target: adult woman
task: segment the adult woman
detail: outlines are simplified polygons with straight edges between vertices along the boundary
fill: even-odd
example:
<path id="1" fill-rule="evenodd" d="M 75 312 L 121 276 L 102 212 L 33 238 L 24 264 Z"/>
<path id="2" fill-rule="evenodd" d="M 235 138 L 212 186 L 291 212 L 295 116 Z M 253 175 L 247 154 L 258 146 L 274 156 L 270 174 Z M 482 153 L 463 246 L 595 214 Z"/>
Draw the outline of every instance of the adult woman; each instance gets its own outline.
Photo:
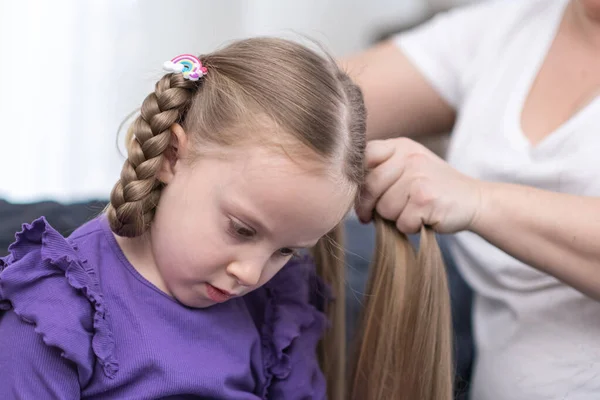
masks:
<path id="1" fill-rule="evenodd" d="M 504 0 L 483 3 L 439 16 L 426 25 L 345 61 L 364 91 L 369 112 L 368 129 L 371 140 L 394 136 L 420 136 L 453 130 L 447 163 L 408 138 L 371 142 L 367 150 L 368 175 L 366 192 L 356 210 L 363 221 L 369 219 L 374 207 L 383 216 L 397 222 L 398 229 L 411 234 L 424 222 L 440 232 L 461 232 L 453 237 L 452 252 L 462 273 L 475 290 L 474 325 L 477 353 L 471 399 L 591 399 L 600 394 L 600 302 L 600 249 L 593 241 L 600 233 L 600 183 L 597 157 L 600 145 L 600 0 Z"/>

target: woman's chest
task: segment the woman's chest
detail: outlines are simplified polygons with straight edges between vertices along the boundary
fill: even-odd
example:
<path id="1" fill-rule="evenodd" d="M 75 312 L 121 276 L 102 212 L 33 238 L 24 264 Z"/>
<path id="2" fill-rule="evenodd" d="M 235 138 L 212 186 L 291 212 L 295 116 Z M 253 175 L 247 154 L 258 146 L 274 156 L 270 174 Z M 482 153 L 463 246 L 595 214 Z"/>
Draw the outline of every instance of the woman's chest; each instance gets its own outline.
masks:
<path id="1" fill-rule="evenodd" d="M 520 117 L 520 123 L 524 135 L 532 145 L 538 144 L 551 134 L 586 110 L 587 106 L 593 102 L 600 94 L 600 52 L 593 48 L 580 37 L 570 32 L 567 24 L 563 23 L 543 60 L 539 69 L 532 74 L 531 83 L 526 90 Z"/>
<path id="2" fill-rule="evenodd" d="M 575 114 L 563 121 L 558 116 L 554 123 L 560 124 L 534 144 L 523 129 L 521 117 L 540 55 L 529 54 L 522 46 L 513 46 L 494 68 L 489 70 L 471 86 L 461 106 L 458 119 L 452 134 L 448 154 L 449 163 L 464 173 L 483 180 L 523 184 L 549 190 L 586 195 L 600 195 L 600 97 L 587 103 Z M 539 115 L 535 118 L 540 124 L 538 128 L 545 126 L 548 116 Z M 544 96 L 539 92 L 535 96 Z M 552 113 L 548 110 L 542 114 Z"/>
<path id="3" fill-rule="evenodd" d="M 467 115 L 454 132 L 451 141 L 447 157 L 450 164 L 467 175 L 490 182 L 502 182 L 526 185 L 557 192 L 591 196 L 600 196 L 600 119 L 591 116 L 559 132 L 548 137 L 536 146 L 531 146 L 511 124 L 507 122 L 500 111 L 498 115 L 484 113 Z"/>

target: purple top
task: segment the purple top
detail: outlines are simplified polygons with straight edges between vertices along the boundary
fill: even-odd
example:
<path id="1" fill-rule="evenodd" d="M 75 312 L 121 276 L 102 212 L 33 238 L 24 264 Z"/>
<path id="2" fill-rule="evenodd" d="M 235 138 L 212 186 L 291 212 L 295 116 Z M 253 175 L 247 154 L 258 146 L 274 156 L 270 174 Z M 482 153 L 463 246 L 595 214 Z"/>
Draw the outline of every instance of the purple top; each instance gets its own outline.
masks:
<path id="1" fill-rule="evenodd" d="M 85 224 L 65 239 L 42 218 L 24 226 L 9 249 L 12 254 L 0 260 L 0 398 L 121 399 L 189 398 L 236 399 L 326 399 L 325 382 L 316 358 L 316 346 L 326 325 L 325 315 L 321 311 L 329 292 L 315 274 L 314 265 L 308 258 L 292 260 L 266 285 L 245 296 L 203 309 L 188 308 L 162 292 L 142 277 L 126 259 L 110 230 L 104 216 Z"/>

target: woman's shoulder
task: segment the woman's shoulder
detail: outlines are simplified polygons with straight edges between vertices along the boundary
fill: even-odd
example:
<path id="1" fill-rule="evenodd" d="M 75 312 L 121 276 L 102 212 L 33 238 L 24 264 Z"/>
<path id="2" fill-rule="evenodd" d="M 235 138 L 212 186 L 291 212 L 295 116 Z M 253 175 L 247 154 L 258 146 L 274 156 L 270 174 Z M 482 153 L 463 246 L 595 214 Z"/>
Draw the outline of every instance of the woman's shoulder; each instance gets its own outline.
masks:
<path id="1" fill-rule="evenodd" d="M 16 234 L 16 240 L 9 248 L 9 255 L 0 259 L 0 313 L 13 312 L 22 320 L 32 325 L 34 330 L 40 335 L 46 345 L 60 348 L 63 357 L 75 363 L 80 375 L 80 382 L 85 383 L 91 378 L 96 360 L 100 363 L 105 374 L 112 378 L 119 367 L 113 355 L 114 343 L 111 330 L 106 317 L 104 301 L 99 284 L 97 271 L 87 261 L 79 249 L 79 245 L 89 245 L 90 238 L 101 231 L 98 219 L 89 222 L 74 232 L 69 238 L 64 238 L 42 216 L 29 224 L 24 224 L 22 231 Z"/>
<path id="2" fill-rule="evenodd" d="M 460 7 L 456 7 L 437 14 L 427 22 L 409 31 L 400 33 L 396 36 L 398 43 L 403 44 L 406 40 L 415 41 L 432 46 L 440 46 L 440 50 L 453 54 L 456 50 L 462 52 L 466 62 L 471 62 L 476 55 L 486 49 L 494 53 L 501 51 L 516 39 L 524 36 L 531 38 L 530 29 L 538 29 L 549 24 L 556 27 L 560 20 L 560 15 L 569 0 L 489 0 L 477 2 Z M 450 44 L 450 48 L 443 48 Z"/>
<path id="3" fill-rule="evenodd" d="M 535 13 L 557 7 L 562 9 L 569 0 L 488 0 L 471 3 L 463 6 L 452 8 L 446 11 L 438 13 L 436 17 L 440 19 L 455 17 L 462 22 L 469 22 L 475 24 L 474 26 L 485 27 L 488 22 L 494 20 L 494 17 L 501 18 L 499 22 L 507 22 L 515 19 L 528 18 L 535 18 Z M 511 29 L 516 30 L 519 26 L 510 26 Z M 488 31 L 495 28 L 487 25 Z M 486 32 L 478 32 L 483 34 Z"/>

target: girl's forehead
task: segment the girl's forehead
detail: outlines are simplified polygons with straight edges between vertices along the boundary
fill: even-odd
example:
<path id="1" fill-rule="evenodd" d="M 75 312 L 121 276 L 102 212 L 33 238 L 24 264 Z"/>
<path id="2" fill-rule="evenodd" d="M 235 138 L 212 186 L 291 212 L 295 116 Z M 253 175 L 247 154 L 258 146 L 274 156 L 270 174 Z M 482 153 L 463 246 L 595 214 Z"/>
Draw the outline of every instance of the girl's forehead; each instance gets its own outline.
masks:
<path id="1" fill-rule="evenodd" d="M 301 134 L 293 134 L 286 131 L 265 117 L 258 115 L 243 123 L 238 123 L 222 132 L 218 132 L 218 137 L 224 140 L 217 142 L 213 141 L 195 140 L 190 141 L 192 153 L 200 156 L 207 155 L 222 158 L 252 160 L 258 167 L 261 163 L 270 164 L 279 164 L 284 157 L 308 169 L 329 169 L 339 167 L 340 159 L 334 155 L 326 156 L 312 148 L 300 138 Z M 194 129 L 189 130 L 194 138 L 198 140 L 198 135 L 194 135 Z"/>
<path id="2" fill-rule="evenodd" d="M 228 168 L 238 173 L 243 173 L 247 179 L 273 179 L 284 178 L 289 179 L 303 175 L 317 176 L 322 175 L 328 175 L 333 180 L 342 181 L 343 173 L 337 159 L 328 159 L 318 154 L 303 144 L 272 141 L 268 143 L 263 142 L 243 143 L 231 146 L 213 146 L 207 147 L 207 151 L 203 151 L 199 157 L 201 163 L 205 159 L 207 164 L 214 160 L 227 164 Z"/>

